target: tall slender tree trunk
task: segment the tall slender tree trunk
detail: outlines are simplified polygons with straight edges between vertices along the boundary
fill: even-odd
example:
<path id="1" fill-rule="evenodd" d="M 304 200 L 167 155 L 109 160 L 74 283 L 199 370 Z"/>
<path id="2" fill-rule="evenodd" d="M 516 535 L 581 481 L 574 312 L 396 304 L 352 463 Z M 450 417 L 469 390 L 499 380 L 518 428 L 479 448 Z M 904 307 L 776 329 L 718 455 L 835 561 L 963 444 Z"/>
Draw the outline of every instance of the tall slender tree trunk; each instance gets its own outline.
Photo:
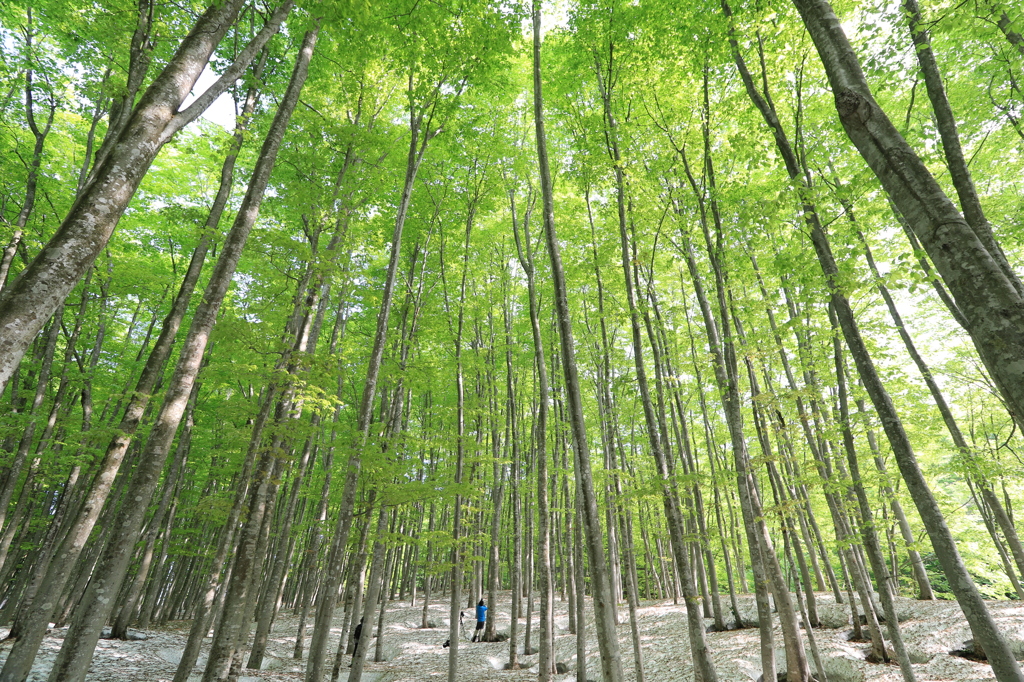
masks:
<path id="1" fill-rule="evenodd" d="M 682 150 L 678 150 L 683 159 L 688 181 L 697 200 L 705 242 L 714 273 L 719 315 L 716 321 L 704 296 L 698 296 L 714 360 L 713 366 L 729 431 L 741 508 L 750 546 L 752 562 L 760 561 L 763 576 L 773 593 L 782 631 L 787 663 L 787 676 L 790 682 L 802 682 L 810 677 L 810 670 L 798 627 L 796 614 L 769 531 L 763 519 L 761 502 L 752 473 L 743 430 L 743 417 L 740 400 L 738 367 L 728 310 L 726 274 L 720 263 L 723 234 L 721 218 L 717 202 L 714 169 L 711 157 L 708 73 L 705 67 L 704 80 L 704 117 L 702 123 L 704 142 L 704 175 L 707 186 L 703 191 L 690 171 Z M 699 279 L 692 255 L 688 255 L 688 263 L 695 286 Z M 712 241 L 707 213 L 709 208 L 716 233 L 716 242 Z M 762 651 L 763 664 L 769 663 L 767 653 Z M 763 639 L 768 635 L 760 624 Z M 762 672 L 768 678 L 770 670 Z"/>
<path id="2" fill-rule="evenodd" d="M 466 296 L 471 233 L 473 224 L 473 209 L 476 204 L 471 204 L 466 220 L 463 247 L 462 268 L 454 343 L 456 398 L 456 462 L 454 476 L 455 485 L 460 486 L 464 481 L 465 445 L 466 436 L 465 427 L 466 410 L 464 373 L 462 349 L 465 320 Z M 451 560 L 451 598 L 449 608 L 449 644 L 447 682 L 455 682 L 458 672 L 458 651 L 460 643 L 460 617 L 464 568 L 462 529 L 463 495 L 458 493 L 454 500 Z M 480 630 L 474 630 L 473 642 L 477 637 Z M 445 272 L 442 258 L 442 277 Z M 474 589 L 473 600 L 477 596 Z M 470 608 L 475 605 L 471 601 Z M 490 604 L 491 609 L 496 605 Z"/>
<path id="3" fill-rule="evenodd" d="M 519 620 L 521 616 L 523 559 L 522 552 L 522 509 L 519 486 L 521 473 L 520 458 L 520 434 L 518 425 L 512 350 L 513 348 L 510 302 L 507 290 L 503 308 L 503 316 L 506 350 L 505 356 L 506 382 L 506 440 L 511 459 L 510 474 L 510 501 L 513 524 L 513 549 L 511 573 L 511 597 L 508 669 L 515 670 L 519 668 L 518 654 Z"/>
<path id="4" fill-rule="evenodd" d="M 277 8 L 265 26 L 242 51 L 217 82 L 186 109 L 179 110 L 223 37 L 234 22 L 244 0 L 230 0 L 212 4 L 198 20 L 166 66 L 146 90 L 106 157 L 77 197 L 70 211 L 50 241 L 15 281 L 0 293 L 0 394 L 4 388 L 32 340 L 106 245 L 121 216 L 160 149 L 176 132 L 199 116 L 210 104 L 242 75 L 251 61 L 276 32 L 292 6 L 292 0 L 287 0 Z"/>
<path id="5" fill-rule="evenodd" d="M 438 133 L 440 129 L 430 127 L 429 106 L 420 109 L 414 106 L 409 110 L 410 140 L 404 182 L 397 208 L 389 259 L 363 391 L 357 416 L 357 432 L 346 463 L 341 504 L 338 513 L 324 576 L 318 594 L 316 614 L 304 682 L 322 682 L 328 639 L 335 608 L 336 596 L 343 577 L 341 568 L 352 520 L 358 481 L 362 463 L 362 453 L 368 440 L 372 412 L 387 336 L 388 327 L 401 251 L 402 234 L 411 199 L 414 182 L 429 141 Z M 414 84 L 410 73 L 409 89 L 411 94 Z"/>
<path id="6" fill-rule="evenodd" d="M 71 627 L 51 672 L 51 682 L 70 682 L 84 679 L 103 625 L 113 605 L 112 597 L 121 585 L 148 502 L 152 496 L 199 369 L 208 340 L 250 231 L 256 220 L 277 154 L 305 79 L 316 36 L 315 31 L 308 33 L 300 51 L 290 83 L 265 139 L 247 191 L 208 284 L 202 301 L 195 314 L 164 400 L 130 483 L 128 497 L 138 504 L 125 505 L 115 520 L 110 541 L 87 591 L 77 608 Z"/>
<path id="7" fill-rule="evenodd" d="M 514 200 L 514 190 L 510 190 L 510 200 L 513 228 L 519 262 L 526 274 L 534 361 L 537 378 L 537 406 L 532 439 L 537 469 L 537 573 L 539 597 L 539 682 L 549 682 L 555 669 L 554 650 L 554 578 L 552 572 L 551 541 L 551 514 L 549 500 L 547 425 L 550 393 L 544 347 L 540 325 L 540 310 L 536 286 L 533 247 L 529 229 L 533 195 L 522 220 L 523 238 L 520 238 Z M 533 21 L 535 60 L 539 51 L 540 31 L 539 3 L 534 3 Z M 530 636 L 530 615 L 531 601 L 528 605 L 527 634 L 524 646 L 529 650 Z"/>
<path id="8" fill-rule="evenodd" d="M 564 373 L 570 425 L 576 462 L 575 468 L 582 497 L 583 515 L 586 525 L 586 542 L 590 564 L 597 636 L 601 654 L 603 682 L 621 682 L 623 675 L 620 657 L 608 570 L 603 544 L 600 519 L 592 477 L 587 436 L 585 426 L 565 277 L 561 262 L 560 247 L 555 233 L 553 191 L 548 158 L 544 121 L 540 55 L 540 4 L 535 0 L 533 9 L 534 37 L 534 113 L 545 237 L 554 281 L 554 294 Z"/>
<path id="9" fill-rule="evenodd" d="M 682 586 L 687 614 L 688 634 L 692 658 L 703 682 L 715 682 L 717 676 L 707 648 L 699 598 L 694 588 L 694 577 L 686 541 L 683 516 L 679 506 L 679 494 L 674 484 L 673 469 L 670 464 L 672 457 L 665 452 L 669 449 L 668 440 L 662 432 L 663 420 L 656 415 L 646 372 L 640 320 L 635 291 L 636 282 L 632 266 L 636 256 L 631 250 L 627 213 L 626 182 L 617 140 L 617 128 L 612 109 L 612 94 L 599 76 L 609 142 L 609 152 L 614 167 L 621 260 L 625 285 L 627 308 L 630 316 L 632 352 L 636 374 L 636 381 L 644 416 L 648 440 L 657 468 L 663 501 L 675 558 L 682 577 Z"/>
<path id="10" fill-rule="evenodd" d="M 904 644 L 895 607 L 888 569 L 881 551 L 868 498 L 860 474 L 856 450 L 851 429 L 847 383 L 842 351 L 838 338 L 834 336 L 833 340 L 840 408 L 840 426 L 850 472 L 861 515 L 860 527 L 871 568 L 874 573 L 880 599 L 885 613 L 888 632 L 905 682 L 915 682 L 915 676 L 910 659 Z M 835 324 L 834 311 L 830 310 L 831 321 Z M 883 650 L 883 660 L 888 654 Z"/>

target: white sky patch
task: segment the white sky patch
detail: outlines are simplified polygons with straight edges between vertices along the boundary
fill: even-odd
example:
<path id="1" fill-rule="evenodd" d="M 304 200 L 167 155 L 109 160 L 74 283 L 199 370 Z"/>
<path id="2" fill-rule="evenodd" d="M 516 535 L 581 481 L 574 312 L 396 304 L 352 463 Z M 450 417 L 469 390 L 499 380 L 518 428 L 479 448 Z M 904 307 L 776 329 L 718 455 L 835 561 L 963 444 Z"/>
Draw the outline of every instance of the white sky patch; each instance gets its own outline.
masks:
<path id="1" fill-rule="evenodd" d="M 542 37 L 552 30 L 556 30 L 567 27 L 569 20 L 569 3 L 562 0 L 551 0 L 542 3 L 541 16 L 541 33 Z M 532 40 L 532 15 L 523 18 L 522 27 L 524 39 Z"/>
<path id="2" fill-rule="evenodd" d="M 214 123 L 230 131 L 234 129 L 235 123 L 235 109 L 233 99 L 229 93 L 225 92 L 212 103 L 200 117 Z M 218 77 L 207 64 L 196 83 L 190 96 L 186 99 L 181 108 L 184 109 L 209 88 L 216 81 Z"/>

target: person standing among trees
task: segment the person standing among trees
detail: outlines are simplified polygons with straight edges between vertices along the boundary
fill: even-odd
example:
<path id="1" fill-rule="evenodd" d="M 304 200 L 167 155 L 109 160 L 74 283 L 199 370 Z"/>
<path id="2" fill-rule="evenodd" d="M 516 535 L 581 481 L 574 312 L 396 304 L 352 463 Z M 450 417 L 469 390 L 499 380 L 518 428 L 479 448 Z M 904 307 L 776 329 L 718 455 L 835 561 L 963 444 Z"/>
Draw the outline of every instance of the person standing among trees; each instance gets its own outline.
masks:
<path id="1" fill-rule="evenodd" d="M 360 639 L 363 626 L 364 618 L 361 618 L 359 622 L 355 627 L 352 634 L 354 642 L 353 655 L 353 665 L 358 654 L 358 648 L 360 643 Z"/>
<path id="2" fill-rule="evenodd" d="M 476 625 L 475 632 L 471 641 L 473 642 L 482 641 L 481 631 L 483 630 L 486 619 L 486 612 L 488 608 L 485 604 L 484 599 L 480 599 L 476 607 Z"/>

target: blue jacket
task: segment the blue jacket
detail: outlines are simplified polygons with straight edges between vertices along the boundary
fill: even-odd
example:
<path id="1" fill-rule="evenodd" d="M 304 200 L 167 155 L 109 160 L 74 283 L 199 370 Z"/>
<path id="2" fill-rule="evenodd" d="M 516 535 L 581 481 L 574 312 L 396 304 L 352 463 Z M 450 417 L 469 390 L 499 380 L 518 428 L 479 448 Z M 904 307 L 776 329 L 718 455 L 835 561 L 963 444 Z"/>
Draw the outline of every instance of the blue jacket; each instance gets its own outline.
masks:
<path id="1" fill-rule="evenodd" d="M 484 605 L 478 605 L 476 608 L 476 620 L 479 622 L 484 622 L 486 619 L 486 612 L 488 607 Z"/>

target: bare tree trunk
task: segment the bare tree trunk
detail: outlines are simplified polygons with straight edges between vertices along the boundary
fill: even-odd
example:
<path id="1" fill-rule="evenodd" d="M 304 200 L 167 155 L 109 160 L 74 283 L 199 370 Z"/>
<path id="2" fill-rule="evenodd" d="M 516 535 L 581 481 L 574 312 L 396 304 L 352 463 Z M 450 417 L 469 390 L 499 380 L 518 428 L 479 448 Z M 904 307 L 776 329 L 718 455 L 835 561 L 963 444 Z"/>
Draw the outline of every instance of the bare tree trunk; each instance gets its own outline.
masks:
<path id="1" fill-rule="evenodd" d="M 560 249 L 555 232 L 553 194 L 547 151 L 541 85 L 539 4 L 534 0 L 534 111 L 545 237 L 551 262 L 554 293 L 571 430 L 576 461 L 575 469 L 582 495 L 583 515 L 586 525 L 586 540 L 593 583 L 593 600 L 598 641 L 601 652 L 603 682 L 621 682 L 623 678 L 611 593 L 607 563 L 602 541 L 600 518 L 591 472 L 589 449 L 585 427 L 564 272 L 561 263 Z"/>
<path id="2" fill-rule="evenodd" d="M 850 45 L 828 0 L 794 0 L 821 58 L 834 94 L 839 118 L 846 131 L 924 247 L 950 291 L 967 324 L 966 328 L 1015 420 L 1022 421 L 1024 407 L 1024 298 L 999 263 L 998 254 L 993 254 L 941 189 L 939 184 L 872 97 L 855 52 Z M 964 610 L 975 631 L 977 641 L 998 636 L 991 621 L 987 623 L 981 600 L 968 595 L 970 584 L 964 584 L 964 599 L 973 603 Z M 998 678 L 1024 679 L 1015 660 L 994 638 L 991 643 L 999 649 L 992 661 Z M 951 557 L 949 567 L 956 572 L 957 560 Z"/>
<path id="3" fill-rule="evenodd" d="M 463 339 L 465 322 L 466 295 L 474 203 L 470 207 L 464 228 L 462 267 L 455 325 L 452 329 L 451 311 L 445 282 L 445 304 L 449 327 L 454 333 L 453 343 L 456 399 L 456 440 L 455 444 L 456 458 L 454 481 L 457 487 L 464 482 L 466 424 L 465 383 L 463 357 Z M 453 514 L 451 561 L 451 591 L 449 607 L 449 641 L 447 682 L 455 682 L 458 672 L 458 651 L 460 644 L 460 618 L 464 573 L 463 534 L 463 494 L 455 495 Z M 472 585 L 469 608 L 473 608 L 476 594 Z M 481 630 L 475 629 L 471 642 L 476 642 Z M 441 278 L 445 280 L 444 258 L 441 263 Z M 477 621 L 473 618 L 474 627 Z"/>
<path id="4" fill-rule="evenodd" d="M 626 566 L 626 591 L 633 647 L 635 673 L 637 682 L 645 682 L 644 656 L 641 641 L 641 634 L 638 622 L 638 611 L 639 593 L 637 575 L 636 557 L 633 544 L 632 512 L 628 508 L 619 512 L 619 522 L 621 526 L 622 550 Z"/>
<path id="5" fill-rule="evenodd" d="M 113 605 L 110 598 L 122 581 L 147 503 L 151 498 L 196 376 L 221 303 L 226 293 L 249 233 L 256 219 L 276 156 L 305 79 L 316 36 L 315 31 L 309 33 L 303 43 L 293 76 L 265 140 L 246 193 L 230 233 L 223 244 L 221 254 L 201 303 L 195 314 L 162 406 L 133 476 L 128 495 L 139 504 L 126 505 L 115 520 L 112 536 L 95 576 L 77 609 L 75 617 L 51 673 L 51 682 L 80 680 L 84 678 L 103 624 Z"/>
<path id="6" fill-rule="evenodd" d="M 520 439 L 515 390 L 515 376 L 513 370 L 513 350 L 511 303 L 506 288 L 503 304 L 503 318 L 506 350 L 505 357 L 506 383 L 506 441 L 511 460 L 510 475 L 510 500 L 513 528 L 513 542 L 511 576 L 511 596 L 508 670 L 519 670 L 518 651 L 519 629 L 519 620 L 521 616 L 522 578 L 522 508 L 519 489 L 519 479 L 521 475 L 520 460 Z"/>
<path id="7" fill-rule="evenodd" d="M 213 52 L 234 21 L 244 0 L 230 0 L 214 4 L 202 15 L 162 72 L 150 84 L 107 157 L 78 196 L 60 227 L 41 252 L 13 283 L 0 292 L 0 364 L 0 393 L 5 386 L 36 334 L 105 247 L 119 219 L 161 147 L 182 127 L 196 118 L 221 94 L 243 74 L 249 63 L 278 29 L 291 7 L 292 0 L 286 0 L 220 79 L 185 110 L 179 111 Z"/>
<path id="8" fill-rule="evenodd" d="M 389 580 L 392 575 L 392 570 L 400 553 L 400 548 L 396 547 L 389 550 L 387 562 L 382 579 L 382 590 L 379 601 L 374 658 L 374 662 L 384 662 L 384 647 L 383 626 L 387 608 L 390 598 Z M 392 511 L 392 525 L 397 515 L 397 510 Z"/>
<path id="9" fill-rule="evenodd" d="M 499 460 L 500 454 L 497 450 L 493 459 L 493 468 L 491 516 L 490 543 L 487 574 L 488 578 L 487 600 L 489 605 L 486 624 L 482 641 L 491 642 L 496 641 L 496 630 L 495 625 L 497 597 L 500 586 L 501 569 L 500 560 L 500 546 L 502 541 L 501 528 L 501 515 L 504 498 L 504 469 Z"/>

